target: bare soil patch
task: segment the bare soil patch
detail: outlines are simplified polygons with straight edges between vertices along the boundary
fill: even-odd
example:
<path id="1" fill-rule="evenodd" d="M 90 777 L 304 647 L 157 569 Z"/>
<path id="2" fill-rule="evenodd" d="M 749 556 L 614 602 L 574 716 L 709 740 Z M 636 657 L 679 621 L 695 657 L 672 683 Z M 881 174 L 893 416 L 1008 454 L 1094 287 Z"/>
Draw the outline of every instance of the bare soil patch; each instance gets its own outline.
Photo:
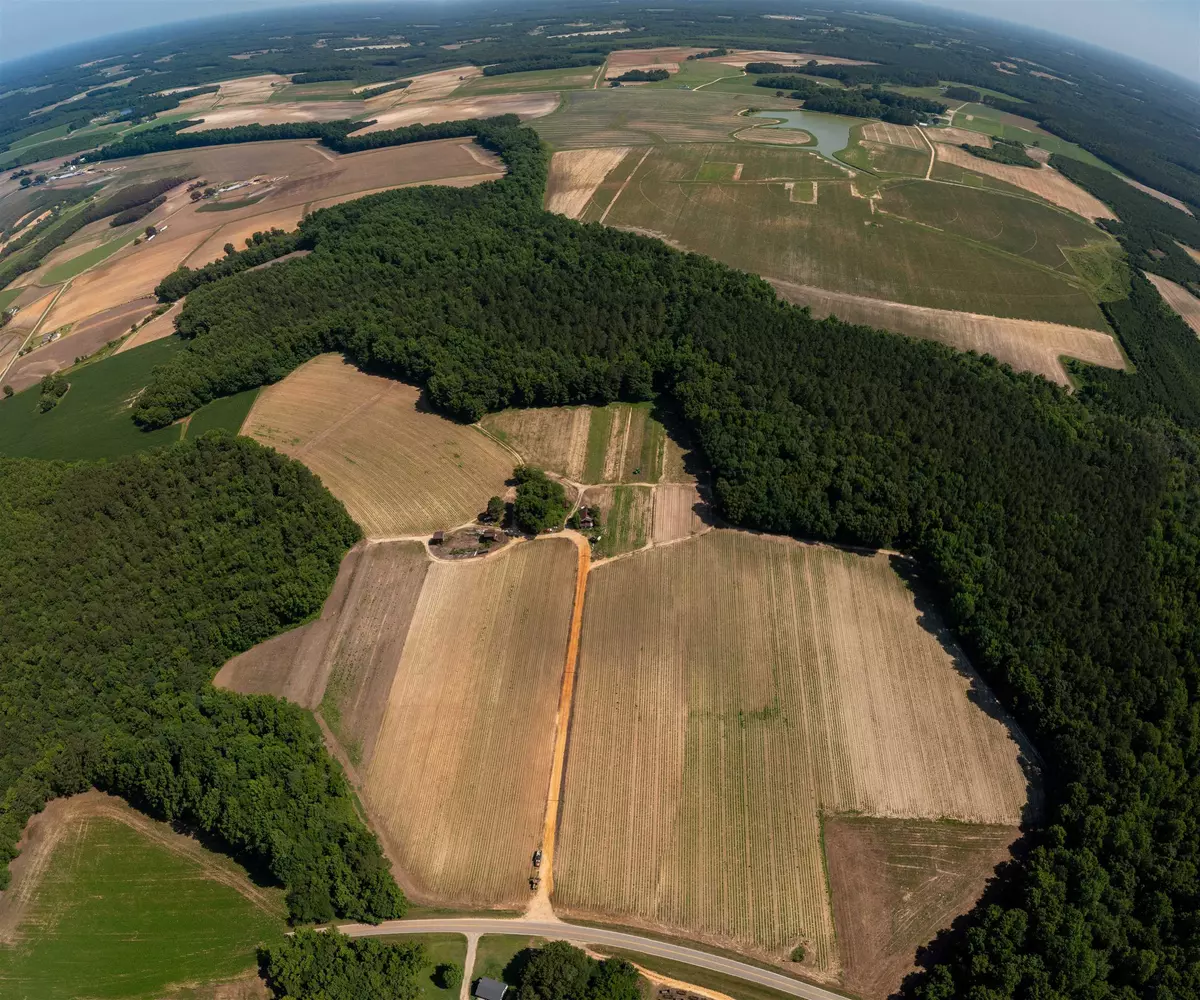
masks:
<path id="1" fill-rule="evenodd" d="M 959 350 L 990 354 L 1020 370 L 1033 371 L 1066 386 L 1070 382 L 1059 358 L 1066 356 L 1113 368 L 1124 369 L 1124 359 L 1112 335 L 1100 331 L 1040 321 L 1015 319 L 923 307 L 831 291 L 770 279 L 782 296 L 795 305 L 809 306 L 817 317 L 832 315 L 848 321 L 942 342 Z"/>
<path id="2" fill-rule="evenodd" d="M 1020 835 L 1017 827 L 954 824 L 922 821 L 835 817 L 824 822 L 824 837 L 836 932 L 843 971 L 842 983 L 851 993 L 875 1000 L 884 1000 L 914 968 L 915 951 L 959 915 L 974 906 L 996 865 L 1009 858 L 1009 845 Z"/>
<path id="3" fill-rule="evenodd" d="M 465 82 L 482 76 L 482 69 L 471 64 L 419 75 L 412 78 L 410 86 L 401 91 L 383 95 L 373 100 L 382 101 L 387 98 L 395 99 L 394 95 L 398 93 L 400 100 L 406 103 L 435 100 L 449 96 L 455 90 Z M 372 108 L 372 102 L 367 102 L 368 108 Z"/>
<path id="4" fill-rule="evenodd" d="M 290 84 L 290 77 L 272 73 L 255 76 L 245 77 L 220 82 L 217 98 L 220 105 L 237 104 L 258 104 L 267 101 L 275 90 Z"/>
<path id="5" fill-rule="evenodd" d="M 1092 221 L 1099 219 L 1116 219 L 1110 207 L 1046 164 L 1037 169 L 995 162 L 978 157 L 957 146 L 941 143 L 935 146 L 938 160 L 1005 181 Z"/>
<path id="6" fill-rule="evenodd" d="M 964 143 L 990 148 L 993 144 L 992 136 L 986 134 L 956 127 L 946 127 L 944 128 L 932 128 L 925 130 L 925 136 L 935 143 L 948 143 L 957 145 Z"/>
<path id="7" fill-rule="evenodd" d="M 770 62 L 799 67 L 812 60 L 823 65 L 873 65 L 869 62 L 805 52 L 785 52 L 770 50 L 735 50 L 726 56 L 719 57 L 718 62 L 743 69 L 748 62 Z"/>
<path id="8" fill-rule="evenodd" d="M 185 300 L 181 299 L 175 303 L 165 312 L 144 325 L 135 333 L 121 344 L 114 353 L 118 354 L 136 347 L 173 335 L 175 331 L 174 322 L 183 306 Z"/>
<path id="9" fill-rule="evenodd" d="M 693 47 L 661 47 L 659 48 L 623 50 L 614 51 L 609 54 L 605 72 L 607 77 L 615 77 L 632 70 L 666 69 L 671 73 L 679 72 L 679 64 L 687 60 L 688 56 L 695 55 L 705 50 Z"/>
<path id="10" fill-rule="evenodd" d="M 1200 300 L 1184 287 L 1170 280 L 1149 272 L 1143 272 L 1145 276 L 1157 289 L 1168 306 L 1183 318 L 1186 323 L 1200 336 Z"/>
<path id="11" fill-rule="evenodd" d="M 280 382 L 261 391 L 242 431 L 311 467 L 370 537 L 394 537 L 454 527 L 472 519 L 485 508 L 489 496 L 503 493 L 514 463 L 511 454 L 475 428 L 454 423 L 419 406 L 419 389 L 390 379 L 364 374 L 335 354 L 316 357 Z"/>
<path id="12" fill-rule="evenodd" d="M 801 971 L 826 980 L 837 974 L 839 963 L 823 865 L 819 813 L 830 810 L 893 818 L 956 819 L 963 823 L 1016 825 L 1027 803 L 1021 746 L 1000 716 L 997 703 L 893 567 L 892 558 L 716 529 L 679 544 L 655 547 L 599 566 L 589 574 L 555 875 L 555 903 L 561 913 L 593 916 L 680 934 L 779 962 L 800 942 L 810 953 Z"/>
<path id="13" fill-rule="evenodd" d="M 225 128 L 257 123 L 263 125 L 313 121 L 324 122 L 356 117 L 363 112 L 364 106 L 362 101 L 307 101 L 294 103 L 274 102 L 259 104 L 246 104 L 220 105 L 199 115 L 203 123 L 181 130 L 185 132 L 199 132 L 216 128 Z"/>
<path id="14" fill-rule="evenodd" d="M 471 118 L 482 118 L 505 114 L 518 114 L 524 121 L 546 115 L 557 108 L 559 99 L 556 93 L 536 93 L 532 94 L 497 94 L 418 102 L 409 100 L 372 116 L 376 123 L 351 134 L 360 135 L 417 123 L 427 124 Z"/>
<path id="15" fill-rule="evenodd" d="M 592 197 L 608 175 L 631 151 L 631 147 L 620 146 L 600 149 L 585 149 L 555 152 L 551 160 L 545 208 L 576 220 L 582 215 Z"/>
<path id="16" fill-rule="evenodd" d="M 527 881 L 532 853 L 541 842 L 555 735 L 555 720 L 574 598 L 578 560 L 574 544 L 564 538 L 514 544 L 492 558 L 431 564 L 413 617 L 370 763 L 365 769 L 364 799 L 385 842 L 417 898 L 477 906 L 523 905 L 530 899 Z"/>
<path id="17" fill-rule="evenodd" d="M 701 533 L 708 529 L 702 516 L 707 507 L 695 483 L 661 484 L 654 489 L 652 537 L 655 544 L 675 541 Z"/>
<path id="18" fill-rule="evenodd" d="M 1182 249 L 1190 256 L 1200 264 L 1200 250 L 1181 244 L 1177 242 L 1177 244 Z"/>
<path id="19" fill-rule="evenodd" d="M 755 126 L 734 133 L 733 138 L 741 141 L 784 146 L 808 146 L 814 141 L 810 133 L 799 129 L 782 129 L 763 126 Z"/>

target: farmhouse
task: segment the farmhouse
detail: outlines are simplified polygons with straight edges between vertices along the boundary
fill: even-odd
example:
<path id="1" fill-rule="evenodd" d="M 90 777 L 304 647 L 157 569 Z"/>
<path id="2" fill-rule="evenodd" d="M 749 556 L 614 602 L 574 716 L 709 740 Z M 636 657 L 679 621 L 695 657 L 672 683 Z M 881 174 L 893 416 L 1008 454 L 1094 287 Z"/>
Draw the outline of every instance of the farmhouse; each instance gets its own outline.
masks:
<path id="1" fill-rule="evenodd" d="M 481 1000 L 503 1000 L 508 987 L 503 983 L 487 977 L 481 977 L 476 986 L 473 995 Z"/>

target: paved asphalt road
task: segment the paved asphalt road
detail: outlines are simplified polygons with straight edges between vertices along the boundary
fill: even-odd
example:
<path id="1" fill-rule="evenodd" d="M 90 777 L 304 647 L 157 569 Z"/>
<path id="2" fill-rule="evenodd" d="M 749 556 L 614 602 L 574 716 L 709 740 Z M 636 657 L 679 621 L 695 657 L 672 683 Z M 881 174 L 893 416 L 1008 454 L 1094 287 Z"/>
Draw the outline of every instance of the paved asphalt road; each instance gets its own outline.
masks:
<path id="1" fill-rule="evenodd" d="M 775 972 L 718 955 L 632 934 L 559 922 L 546 922 L 516 918 L 447 918 L 386 921 L 378 925 L 350 924 L 338 927 L 342 932 L 353 937 L 427 933 L 494 934 L 519 934 L 622 949 L 693 965 L 758 984 L 806 1000 L 845 1000 L 844 996 Z"/>

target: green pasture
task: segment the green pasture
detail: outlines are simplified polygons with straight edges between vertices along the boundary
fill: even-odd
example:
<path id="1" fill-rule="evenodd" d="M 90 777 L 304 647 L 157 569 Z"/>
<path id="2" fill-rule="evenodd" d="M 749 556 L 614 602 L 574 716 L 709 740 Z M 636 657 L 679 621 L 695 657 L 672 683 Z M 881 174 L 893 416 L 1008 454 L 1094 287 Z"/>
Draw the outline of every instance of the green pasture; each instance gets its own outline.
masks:
<path id="1" fill-rule="evenodd" d="M 695 181 L 705 160 L 747 156 L 747 145 L 699 144 L 653 148 L 610 211 L 605 223 L 660 233 L 688 249 L 704 253 L 734 267 L 796 283 L 930 307 L 1048 321 L 1106 330 L 1108 325 L 1085 285 L 1066 267 L 1054 241 L 1064 232 L 1075 245 L 1097 238 L 1098 231 L 1026 198 L 994 203 L 986 193 L 930 184 L 948 203 L 975 212 L 975 219 L 956 223 L 941 214 L 942 231 L 872 210 L 866 197 L 854 197 L 849 180 L 819 180 L 817 205 L 794 201 L 810 197 L 810 184 L 788 192 L 784 182 L 749 183 L 745 168 L 740 183 Z M 1043 251 L 1033 244 L 1034 230 L 1051 245 L 1060 272 L 1041 262 Z M 985 227 L 991 222 L 1026 227 L 1020 243 Z M 861 173 L 853 182 L 859 195 L 869 194 L 879 183 Z M 892 186 L 885 185 L 880 207 L 890 212 Z M 921 196 L 914 196 L 926 214 L 934 210 Z M 808 155 L 799 150 L 790 153 L 800 165 Z M 1011 255 L 1014 249 L 1025 251 L 1025 260 Z"/>
<path id="2" fill-rule="evenodd" d="M 472 983 L 482 977 L 486 977 L 505 982 L 511 987 L 517 986 L 514 976 L 505 976 L 505 971 L 518 953 L 526 949 L 540 947 L 546 943 L 544 938 L 522 935 L 482 935 L 478 941 L 474 967 L 467 974 Z"/>
<path id="3" fill-rule="evenodd" d="M 65 137 L 68 133 L 68 125 L 64 123 L 56 127 L 39 131 L 14 142 L 9 146 L 7 151 L 16 151 L 40 144 L 40 143 Z"/>
<path id="4" fill-rule="evenodd" d="M 585 66 L 478 77 L 465 82 L 452 93 L 453 97 L 487 94 L 522 93 L 556 90 L 576 90 L 591 89 L 602 67 L 596 66 Z M 601 80 L 600 87 L 606 86 Z"/>
<path id="5" fill-rule="evenodd" d="M 1081 247 L 1095 242 L 1112 243 L 1111 239 L 1085 220 L 1039 201 L 1012 197 L 998 192 L 917 181 L 904 181 L 886 187 L 881 206 L 889 213 L 957 235 L 1068 273 L 1073 273 L 1061 247 Z"/>
<path id="6" fill-rule="evenodd" d="M 178 855 L 117 820 L 95 817 L 68 830 L 58 845 L 18 930 L 22 940 L 15 946 L 0 948 L 0 994 L 19 1000 L 137 1000 L 161 997 L 171 984 L 202 984 L 233 978 L 256 967 L 256 947 L 279 940 L 285 928 L 281 904 L 275 914 L 256 907 L 230 885 L 215 880 L 198 861 Z M 221 869 L 224 879 L 246 877 L 227 860 L 213 855 L 213 867 Z"/>
<path id="7" fill-rule="evenodd" d="M 40 391 L 37 384 L 8 399 L 0 399 L 0 455 L 65 460 L 112 458 L 153 447 L 169 445 L 181 439 L 184 425 L 177 424 L 146 433 L 138 429 L 131 418 L 131 402 L 148 383 L 154 367 L 169 360 L 183 345 L 176 337 L 170 337 L 64 372 L 71 387 L 56 407 L 45 413 L 38 412 Z M 253 401 L 252 392 L 213 401 L 195 413 L 187 430 L 190 437 L 220 427 L 237 432 Z"/>
<path id="8" fill-rule="evenodd" d="M 930 161 L 930 153 L 927 148 L 915 149 L 887 145 L 879 150 L 864 150 L 868 155 L 872 171 L 881 175 L 924 177 Z"/>
<path id="9" fill-rule="evenodd" d="M 436 974 L 438 966 L 445 964 L 457 964 L 460 968 L 465 966 L 467 948 L 466 937 L 458 934 L 419 934 L 404 936 L 387 936 L 381 939 L 386 943 L 396 945 L 417 943 L 424 947 L 428 960 L 419 972 L 417 978 L 418 1000 L 458 1000 L 459 988 L 443 989 L 437 983 Z M 469 973 L 464 969 L 464 979 Z"/>
<path id="10" fill-rule="evenodd" d="M 0 291 L 0 311 L 7 309 L 20 294 L 24 289 L 21 287 L 10 287 Z"/>
<path id="11" fill-rule="evenodd" d="M 613 501 L 602 528 L 601 539 L 596 546 L 597 557 L 608 557 L 642 548 L 646 543 L 646 534 L 649 526 L 643 519 L 640 512 L 650 510 L 650 503 L 639 506 L 638 499 L 648 493 L 650 487 L 625 485 L 612 488 Z"/>
<path id="12" fill-rule="evenodd" d="M 1032 130 L 1037 127 L 1035 122 L 979 104 L 968 104 L 954 114 L 953 123 L 956 127 L 984 133 L 995 137 L 1018 141 L 1077 159 L 1110 172 L 1117 173 L 1115 169 L 1081 147 L 1051 134 Z"/>
<path id="13" fill-rule="evenodd" d="M 71 279 L 91 267 L 105 260 L 124 247 L 129 245 L 141 233 L 140 229 L 124 236 L 114 238 L 103 244 L 53 267 L 40 280 L 40 284 L 51 285 Z"/>

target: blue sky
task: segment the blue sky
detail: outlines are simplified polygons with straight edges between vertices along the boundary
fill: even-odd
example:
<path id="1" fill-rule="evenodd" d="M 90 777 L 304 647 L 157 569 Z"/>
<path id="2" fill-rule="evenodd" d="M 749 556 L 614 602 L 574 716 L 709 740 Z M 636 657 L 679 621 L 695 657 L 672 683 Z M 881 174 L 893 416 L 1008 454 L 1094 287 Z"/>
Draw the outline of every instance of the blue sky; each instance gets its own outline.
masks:
<path id="1" fill-rule="evenodd" d="M 1045 29 L 1124 53 L 1200 82 L 1200 0 L 926 0 L 932 4 Z M 9 58 L 140 27 L 237 12 L 326 3 L 331 0 L 157 0 L 0 0 L 0 58 Z"/>

